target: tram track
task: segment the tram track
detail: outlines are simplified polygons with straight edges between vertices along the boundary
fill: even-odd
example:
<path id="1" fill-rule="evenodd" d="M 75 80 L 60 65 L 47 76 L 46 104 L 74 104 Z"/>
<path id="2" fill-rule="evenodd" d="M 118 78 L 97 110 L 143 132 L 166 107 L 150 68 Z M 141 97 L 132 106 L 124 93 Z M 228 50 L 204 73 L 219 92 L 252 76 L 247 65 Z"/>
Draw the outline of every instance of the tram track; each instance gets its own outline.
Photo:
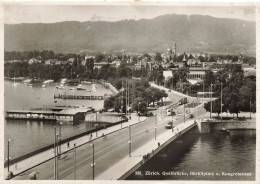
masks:
<path id="1" fill-rule="evenodd" d="M 128 143 L 129 137 L 127 137 L 122 139 L 118 142 L 116 142 L 111 145 L 111 143 L 109 146 L 105 146 L 105 148 L 101 147 L 96 151 L 95 152 L 95 159 L 97 159 L 104 155 L 108 153 L 119 146 L 125 143 Z M 87 164 L 90 164 L 92 160 L 93 156 L 92 153 L 91 153 L 77 159 L 76 164 L 76 170 L 79 169 Z M 59 168 L 59 179 L 62 179 L 68 175 L 73 172 L 73 166 L 69 163 Z M 147 127 L 149 128 L 145 127 L 145 130 L 142 130 L 137 132 L 133 134 L 132 135 L 133 139 L 134 137 L 136 138 L 146 132 L 147 129 L 153 129 L 152 125 Z M 53 177 L 53 172 L 52 174 L 48 174 L 50 175 L 38 179 L 45 180 L 49 179 Z M 165 123 L 166 122 L 161 122 L 163 123 L 158 123 L 157 126 L 159 126 Z M 86 151 L 84 147 L 84 150 L 80 150 L 82 151 Z M 110 139 L 106 139 L 107 142 Z M 87 143 L 89 144 L 93 143 L 91 142 Z"/>

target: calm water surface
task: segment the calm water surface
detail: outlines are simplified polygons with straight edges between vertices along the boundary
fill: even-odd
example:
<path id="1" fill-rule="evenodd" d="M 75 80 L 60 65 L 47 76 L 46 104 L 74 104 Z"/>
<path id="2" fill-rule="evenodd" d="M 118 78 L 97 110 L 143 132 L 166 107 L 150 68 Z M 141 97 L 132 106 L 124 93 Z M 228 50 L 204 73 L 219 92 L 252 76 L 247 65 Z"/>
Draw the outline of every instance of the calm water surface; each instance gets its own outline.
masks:
<path id="1" fill-rule="evenodd" d="M 243 131 L 235 131 L 233 135 L 229 135 L 221 133 L 216 133 L 200 135 L 190 134 L 185 135 L 172 143 L 151 159 L 129 177 L 128 180 L 254 180 L 255 176 L 255 165 L 256 143 L 255 131 Z M 226 176 L 222 175 L 222 172 L 229 173 L 251 173 L 251 176 Z M 203 172 L 214 173 L 214 176 L 196 176 L 190 174 L 190 172 Z M 150 170 L 160 174 L 158 175 L 147 175 Z M 216 172 L 220 174 L 220 176 L 216 176 Z"/>
<path id="2" fill-rule="evenodd" d="M 65 86 L 64 90 L 59 90 L 54 87 L 59 84 L 53 84 L 44 88 L 37 86 L 29 87 L 22 83 L 20 83 L 16 86 L 14 86 L 12 81 L 5 81 L 4 86 L 4 98 L 5 102 L 4 105 L 5 110 L 22 109 L 27 109 L 41 107 L 44 105 L 66 105 L 87 106 L 92 106 L 97 109 L 102 108 L 104 101 L 98 100 L 68 100 L 54 99 L 58 102 L 54 104 L 53 94 L 85 94 L 98 95 L 111 94 L 111 91 L 96 83 L 96 88 L 91 85 L 84 85 L 82 87 L 92 91 L 91 92 L 81 91 L 73 91 L 68 89 L 72 86 Z M 12 141 L 10 147 L 10 152 L 11 158 L 16 158 L 30 152 L 53 143 L 53 131 L 54 122 L 49 122 L 17 120 L 5 120 L 4 124 L 5 128 L 5 149 L 7 144 L 7 140 L 10 138 Z M 86 131 L 94 128 L 94 124 L 86 123 L 80 122 L 82 123 L 75 124 L 64 122 L 62 126 L 62 138 L 64 139 L 72 136 Z M 5 150 L 5 157 L 7 153 L 7 148 Z"/>

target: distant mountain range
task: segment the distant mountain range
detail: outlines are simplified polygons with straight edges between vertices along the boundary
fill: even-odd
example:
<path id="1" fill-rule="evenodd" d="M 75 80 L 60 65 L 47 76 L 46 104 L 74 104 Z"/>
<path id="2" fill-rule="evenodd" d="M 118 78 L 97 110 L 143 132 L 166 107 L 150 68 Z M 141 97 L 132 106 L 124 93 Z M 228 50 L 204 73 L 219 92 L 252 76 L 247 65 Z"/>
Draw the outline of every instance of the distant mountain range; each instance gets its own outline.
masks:
<path id="1" fill-rule="evenodd" d="M 81 51 L 106 52 L 114 52 L 124 50 L 127 52 L 153 52 L 157 51 L 161 52 L 172 46 L 173 41 L 177 43 L 177 52 L 229 52 L 238 53 L 255 52 L 255 44 L 256 37 L 255 22 L 233 19 L 216 18 L 209 16 L 193 15 L 192 16 L 171 14 L 173 15 L 167 15 L 159 16 L 153 19 L 127 20 L 112 22 L 99 21 L 102 18 L 94 16 L 92 21 L 82 22 L 71 21 L 55 23 L 43 23 L 5 24 L 4 29 L 4 46 L 6 51 L 16 50 L 17 51 L 40 50 L 52 50 L 56 52 L 77 52 Z"/>

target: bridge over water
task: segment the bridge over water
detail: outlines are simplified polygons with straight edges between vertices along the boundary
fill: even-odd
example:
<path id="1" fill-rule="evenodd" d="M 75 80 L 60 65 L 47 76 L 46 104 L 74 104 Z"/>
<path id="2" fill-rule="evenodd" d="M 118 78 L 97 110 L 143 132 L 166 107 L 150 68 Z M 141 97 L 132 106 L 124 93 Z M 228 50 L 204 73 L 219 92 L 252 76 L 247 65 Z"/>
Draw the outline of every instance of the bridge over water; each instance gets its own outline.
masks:
<path id="1" fill-rule="evenodd" d="M 181 114 L 179 117 L 165 116 L 153 116 L 145 118 L 143 117 L 139 118 L 134 114 L 129 122 L 120 124 L 112 127 L 97 131 L 91 135 L 86 135 L 70 142 L 70 147 L 66 144 L 61 145 L 61 153 L 56 164 L 58 169 L 54 172 L 54 149 L 50 149 L 46 151 L 33 156 L 10 166 L 10 170 L 15 174 L 14 180 L 28 180 L 31 173 L 35 173 L 38 180 L 53 180 L 55 172 L 58 180 L 93 180 L 110 180 L 125 179 L 134 171 L 171 142 L 181 136 L 188 132 L 198 133 L 211 131 L 213 126 L 220 130 L 224 127 L 212 122 L 202 121 L 203 118 L 208 117 L 202 105 L 191 110 L 194 118 L 188 118 L 188 114 L 184 119 Z M 164 128 L 172 119 L 174 117 L 174 128 L 170 129 Z M 232 125 L 226 127 L 225 129 L 232 128 Z M 5 173 L 7 177 L 7 168 L 5 168 Z M 238 125 L 233 122 L 234 126 Z M 72 147 L 75 143 L 75 148 Z"/>
<path id="2" fill-rule="evenodd" d="M 87 135 L 70 142 L 70 146 L 68 149 L 67 144 L 61 145 L 61 154 L 58 160 L 58 179 L 74 179 L 74 169 L 75 171 L 75 179 L 88 180 L 93 180 L 93 170 L 94 172 L 94 179 L 118 179 L 123 178 L 140 164 L 143 162 L 143 156 L 153 152 L 155 155 L 162 147 L 183 134 L 196 125 L 192 119 L 184 123 L 182 118 L 180 118 L 174 122 L 175 129 L 166 129 L 165 126 L 172 118 L 171 116 L 154 116 L 145 118 L 141 117 L 138 123 L 139 119 L 136 115 L 132 115 L 131 121 L 101 130 L 91 135 Z M 23 180 L 29 179 L 29 173 L 37 173 L 37 179 L 45 180 L 48 179 L 54 179 L 54 169 L 49 169 L 54 167 L 54 149 L 51 149 L 11 165 L 10 170 L 16 176 L 12 179 Z M 205 113 L 203 108 L 199 108 L 200 113 Z M 93 159 L 94 157 L 95 168 L 91 167 L 91 163 L 93 166 Z M 7 168 L 5 168 L 5 173 L 7 177 Z M 74 151 L 73 147 L 74 142 L 76 146 Z M 76 149 L 76 159 L 74 160 L 75 156 L 74 155 Z M 93 149 L 93 142 L 94 144 L 94 152 Z"/>

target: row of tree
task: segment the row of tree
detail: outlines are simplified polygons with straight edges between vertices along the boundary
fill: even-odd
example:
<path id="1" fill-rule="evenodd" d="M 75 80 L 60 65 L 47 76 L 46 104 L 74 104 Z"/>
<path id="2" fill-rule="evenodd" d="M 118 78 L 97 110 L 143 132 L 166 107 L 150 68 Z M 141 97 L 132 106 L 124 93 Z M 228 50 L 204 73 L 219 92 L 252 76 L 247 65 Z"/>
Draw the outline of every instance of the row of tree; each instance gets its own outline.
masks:
<path id="1" fill-rule="evenodd" d="M 217 99 L 212 104 L 212 112 L 219 114 L 221 113 L 221 87 L 222 89 L 222 112 L 227 112 L 238 115 L 241 111 L 252 112 L 256 112 L 256 76 L 251 76 L 245 77 L 241 66 L 235 65 L 227 65 L 224 70 L 220 71 L 215 74 L 210 74 L 212 75 L 210 79 L 205 80 L 209 86 L 211 82 L 213 83 L 212 88 L 214 95 Z M 205 109 L 208 111 L 211 111 L 210 102 L 205 104 Z"/>
<path id="2" fill-rule="evenodd" d="M 66 78 L 70 79 L 73 78 L 77 78 L 78 73 L 84 73 L 85 69 L 79 65 L 75 64 L 71 65 L 68 64 L 64 65 L 45 65 L 41 63 L 35 63 L 31 64 L 25 63 L 6 63 L 4 67 L 4 75 L 7 77 L 23 77 L 36 78 L 40 80 L 51 79 L 55 80 L 56 81 L 60 80 L 62 78 Z"/>
<path id="3" fill-rule="evenodd" d="M 158 71 L 153 73 L 155 74 L 152 79 L 159 85 L 164 85 L 165 87 L 180 91 L 180 92 L 196 97 L 198 92 L 209 92 L 211 89 L 211 83 L 212 85 L 213 97 L 218 99 L 213 102 L 212 107 L 213 105 L 212 112 L 214 113 L 218 113 L 218 116 L 221 111 L 220 101 L 221 91 L 221 84 L 222 86 L 222 112 L 229 112 L 238 115 L 242 111 L 249 111 L 256 112 L 256 76 L 245 76 L 241 65 L 227 64 L 224 69 L 214 73 L 211 71 L 206 72 L 205 76 L 204 81 L 198 83 L 193 85 L 187 81 L 187 76 L 190 71 L 186 68 L 181 68 L 174 72 L 172 77 L 167 80 L 163 80 L 162 72 L 158 74 Z M 210 112 L 210 103 L 205 104 L 205 109 Z"/>
<path id="4" fill-rule="evenodd" d="M 52 51 L 51 50 L 47 50 L 39 51 L 36 50 L 32 51 L 5 51 L 4 53 L 4 57 L 5 61 L 12 60 L 21 60 L 21 61 L 25 60 L 29 60 L 32 58 L 36 58 L 40 60 L 44 61 L 48 59 L 57 59 L 61 61 L 66 61 L 69 59 L 67 58 L 72 58 L 79 57 L 80 59 L 84 59 L 84 57 L 80 55 L 73 53 L 62 54 L 60 53 L 56 54 Z"/>
<path id="5" fill-rule="evenodd" d="M 75 78 L 80 79 L 88 80 L 95 79 L 100 80 L 98 79 L 111 80 L 115 84 L 118 89 L 120 86 L 115 79 L 120 79 L 123 77 L 132 78 L 132 76 L 137 77 L 145 76 L 147 73 L 140 71 L 135 71 L 132 66 L 124 62 L 123 61 L 119 67 L 115 67 L 114 65 L 108 64 L 104 65 L 100 68 L 94 68 L 94 59 L 89 57 L 86 61 L 86 65 L 82 66 L 80 58 L 75 57 L 72 65 L 68 64 L 64 65 L 46 65 L 42 63 L 37 63 L 29 64 L 25 62 L 5 63 L 4 68 L 4 75 L 7 77 L 25 77 L 41 79 L 41 80 L 48 79 L 53 79 L 57 81 L 62 78 L 75 79 Z"/>
<path id="6" fill-rule="evenodd" d="M 150 86 L 148 81 L 144 79 L 140 81 L 127 78 L 121 78 L 122 87 L 121 92 L 105 100 L 104 104 L 104 108 L 108 110 L 109 109 L 115 109 L 116 112 L 121 112 L 125 113 L 126 109 L 126 81 L 128 82 L 129 86 L 129 97 L 130 105 L 134 111 L 138 111 L 141 113 L 146 113 L 147 111 L 147 107 L 151 105 L 154 105 L 154 102 L 157 102 L 162 101 L 163 97 L 167 97 L 168 96 L 166 92 Z"/>

